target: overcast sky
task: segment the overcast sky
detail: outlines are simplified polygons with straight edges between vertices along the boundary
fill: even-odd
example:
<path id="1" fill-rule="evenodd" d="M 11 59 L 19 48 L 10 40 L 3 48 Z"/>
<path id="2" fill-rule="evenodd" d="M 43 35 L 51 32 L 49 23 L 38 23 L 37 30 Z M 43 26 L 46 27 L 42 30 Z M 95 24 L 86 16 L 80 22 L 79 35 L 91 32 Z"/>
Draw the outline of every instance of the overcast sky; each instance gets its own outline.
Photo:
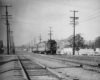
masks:
<path id="1" fill-rule="evenodd" d="M 73 12 L 70 12 L 70 10 L 75 10 L 79 12 L 76 12 L 76 17 L 79 17 L 79 20 L 76 20 L 80 23 L 76 26 L 76 34 L 79 33 L 81 33 L 83 37 L 87 40 L 93 40 L 97 37 L 100 36 L 100 0 L 1 0 L 0 3 L 0 5 L 11 5 L 13 6 L 8 8 L 9 15 L 12 15 L 12 19 L 9 20 L 10 24 L 11 24 L 10 27 L 13 32 L 14 40 L 14 41 L 16 45 L 20 45 L 28 43 L 33 40 L 34 40 L 34 36 L 36 38 L 36 42 L 39 42 L 39 35 L 41 34 L 43 42 L 44 41 L 49 39 L 49 35 L 48 34 L 50 29 L 48 28 L 51 27 L 52 27 L 52 33 L 53 31 L 52 39 L 58 40 L 62 39 L 66 39 L 67 38 L 73 34 L 73 25 L 70 25 L 70 21 L 71 21 L 70 17 L 73 16 Z M 6 44 L 6 29 L 5 20 L 1 19 L 1 16 L 0 17 L 0 39 L 3 39 L 5 46 Z M 5 14 L 5 8 L 0 9 L 0 15 L 3 15 Z"/>

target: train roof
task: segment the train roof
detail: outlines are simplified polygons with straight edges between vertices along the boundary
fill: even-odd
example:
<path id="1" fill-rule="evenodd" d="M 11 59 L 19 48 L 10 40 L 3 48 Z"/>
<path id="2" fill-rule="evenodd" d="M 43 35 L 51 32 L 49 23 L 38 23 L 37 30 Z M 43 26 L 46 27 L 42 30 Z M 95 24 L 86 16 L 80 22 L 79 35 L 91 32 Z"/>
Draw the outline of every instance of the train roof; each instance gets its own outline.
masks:
<path id="1" fill-rule="evenodd" d="M 54 40 L 48 40 L 48 42 L 57 42 Z"/>
<path id="2" fill-rule="evenodd" d="M 50 42 L 48 43 L 53 42 L 57 42 L 54 40 L 47 40 L 49 41 L 44 41 L 37 43 L 32 46 L 35 46 L 43 43 L 47 43 Z"/>

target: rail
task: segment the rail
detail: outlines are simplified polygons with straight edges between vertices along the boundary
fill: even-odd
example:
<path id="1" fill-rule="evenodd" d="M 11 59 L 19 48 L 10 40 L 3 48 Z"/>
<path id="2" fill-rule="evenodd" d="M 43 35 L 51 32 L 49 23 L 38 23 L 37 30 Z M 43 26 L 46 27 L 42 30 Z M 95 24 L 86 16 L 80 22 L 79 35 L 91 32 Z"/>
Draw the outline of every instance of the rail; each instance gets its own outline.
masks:
<path id="1" fill-rule="evenodd" d="M 31 80 L 27 72 L 20 59 L 18 55 L 17 58 L 18 56 L 18 60 L 22 70 L 24 78 L 26 79 L 24 80 Z"/>

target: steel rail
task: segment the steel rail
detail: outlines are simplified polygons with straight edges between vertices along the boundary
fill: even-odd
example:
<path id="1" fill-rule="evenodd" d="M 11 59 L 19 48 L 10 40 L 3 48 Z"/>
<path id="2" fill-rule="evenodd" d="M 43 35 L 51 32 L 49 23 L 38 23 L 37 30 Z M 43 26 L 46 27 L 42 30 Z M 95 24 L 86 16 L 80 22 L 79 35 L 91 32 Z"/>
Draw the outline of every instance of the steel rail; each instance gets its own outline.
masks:
<path id="1" fill-rule="evenodd" d="M 24 80 L 31 80 L 26 70 L 19 57 L 20 56 L 16 56 L 18 57 L 18 60 L 22 70 L 24 78 L 26 79 Z"/>

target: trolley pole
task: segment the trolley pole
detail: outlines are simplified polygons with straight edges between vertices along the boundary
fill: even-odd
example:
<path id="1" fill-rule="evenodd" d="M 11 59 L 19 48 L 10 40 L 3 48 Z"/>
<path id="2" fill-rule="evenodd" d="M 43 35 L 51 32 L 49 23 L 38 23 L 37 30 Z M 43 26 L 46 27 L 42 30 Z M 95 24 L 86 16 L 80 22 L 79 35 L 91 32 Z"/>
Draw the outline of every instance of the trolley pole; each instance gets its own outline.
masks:
<path id="1" fill-rule="evenodd" d="M 51 28 L 50 26 L 50 31 L 49 36 L 50 34 L 50 41 L 51 39 L 52 33 Z"/>
<path id="2" fill-rule="evenodd" d="M 36 42 L 36 38 L 34 36 L 34 45 Z"/>
<path id="3" fill-rule="evenodd" d="M 41 37 L 41 33 L 39 37 L 40 43 L 42 39 Z"/>
<path id="4" fill-rule="evenodd" d="M 74 17 L 69 17 L 73 19 L 72 23 L 73 21 L 72 25 L 73 23 L 73 55 L 75 55 L 75 28 L 76 24 L 75 20 L 76 20 L 80 17 L 75 17 L 75 12 L 79 12 L 77 11 L 73 10 L 75 11 L 70 11 L 74 13 Z"/>
<path id="5" fill-rule="evenodd" d="M 7 31 L 7 53 L 8 55 L 10 51 L 9 48 L 9 44 L 10 38 L 9 40 L 10 34 L 10 30 L 9 32 L 10 28 L 9 23 L 8 19 L 10 19 L 8 17 L 13 15 L 8 15 L 8 7 L 12 7 L 13 6 L 9 6 L 5 5 L 7 6 L 2 6 L 0 7 L 5 7 L 6 9 L 6 10 L 5 14 L 7 15 L 3 15 L 1 16 L 5 16 L 7 17 L 2 19 L 6 19 Z"/>

